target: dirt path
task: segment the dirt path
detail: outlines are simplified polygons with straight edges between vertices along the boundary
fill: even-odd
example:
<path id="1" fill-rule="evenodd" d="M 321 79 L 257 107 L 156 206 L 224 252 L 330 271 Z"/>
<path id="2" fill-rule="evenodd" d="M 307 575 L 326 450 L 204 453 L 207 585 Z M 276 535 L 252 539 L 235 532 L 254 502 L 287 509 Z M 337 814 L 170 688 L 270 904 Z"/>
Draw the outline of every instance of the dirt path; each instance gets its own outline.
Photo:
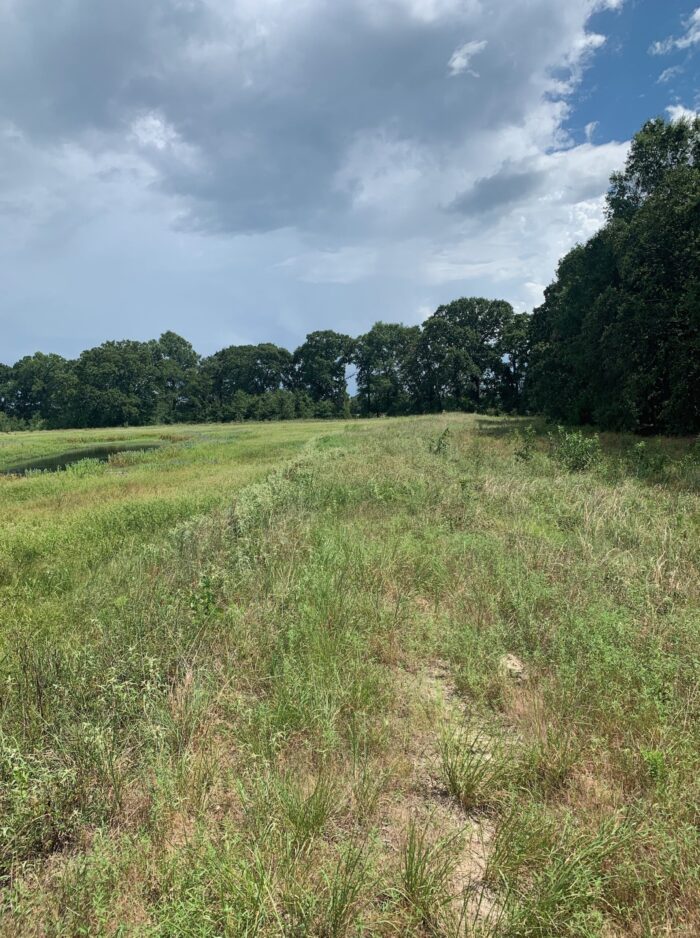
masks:
<path id="1" fill-rule="evenodd" d="M 380 827 L 383 840 L 390 854 L 398 864 L 412 823 L 416 829 L 426 832 L 426 842 L 448 842 L 448 849 L 452 854 L 449 881 L 450 906 L 445 910 L 457 933 L 463 933 L 464 924 L 478 916 L 490 917 L 496 900 L 484 884 L 484 873 L 495 831 L 494 818 L 485 812 L 468 813 L 449 791 L 441 766 L 440 740 L 446 734 L 463 731 L 469 724 L 469 710 L 456 691 L 447 662 L 438 660 L 418 671 L 398 670 L 395 683 L 400 695 L 399 717 L 400 727 L 399 757 L 393 775 L 394 783 L 381 806 Z"/>

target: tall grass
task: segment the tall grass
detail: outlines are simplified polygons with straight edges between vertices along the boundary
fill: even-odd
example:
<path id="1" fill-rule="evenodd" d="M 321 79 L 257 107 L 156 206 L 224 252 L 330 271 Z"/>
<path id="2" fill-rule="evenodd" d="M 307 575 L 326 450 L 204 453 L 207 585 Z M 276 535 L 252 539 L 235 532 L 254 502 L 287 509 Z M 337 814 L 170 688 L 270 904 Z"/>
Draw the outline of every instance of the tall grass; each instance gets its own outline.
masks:
<path id="1" fill-rule="evenodd" d="M 1 934 L 273 935 L 592 935 L 693 934 L 700 928 L 698 670 L 700 666 L 697 453 L 692 441 L 652 444 L 664 460 L 648 459 L 635 440 L 605 436 L 595 445 L 597 458 L 574 470 L 550 448 L 546 427 L 504 419 L 445 416 L 404 420 L 246 428 L 244 439 L 223 427 L 98 470 L 0 480 L 7 521 L 0 535 L 0 819 Z M 523 659 L 525 674 L 516 680 L 500 664 L 507 653 Z M 451 706 L 441 709 L 431 695 L 438 690 Z"/>

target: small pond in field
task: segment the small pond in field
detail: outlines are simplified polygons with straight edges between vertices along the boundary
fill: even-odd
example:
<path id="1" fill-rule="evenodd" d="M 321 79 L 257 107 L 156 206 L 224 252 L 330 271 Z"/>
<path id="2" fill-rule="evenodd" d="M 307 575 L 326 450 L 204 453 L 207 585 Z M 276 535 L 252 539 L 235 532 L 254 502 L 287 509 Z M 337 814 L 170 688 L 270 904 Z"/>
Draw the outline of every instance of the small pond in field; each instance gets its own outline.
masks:
<path id="1" fill-rule="evenodd" d="M 104 444 L 67 451 L 49 456 L 26 461 L 0 470 L 0 475 L 25 475 L 29 472 L 38 470 L 45 471 L 57 471 L 63 469 L 72 464 L 85 459 L 95 459 L 106 462 L 110 456 L 120 453 L 146 451 L 160 447 L 163 443 L 157 442 L 139 442 L 134 444 L 116 443 Z"/>

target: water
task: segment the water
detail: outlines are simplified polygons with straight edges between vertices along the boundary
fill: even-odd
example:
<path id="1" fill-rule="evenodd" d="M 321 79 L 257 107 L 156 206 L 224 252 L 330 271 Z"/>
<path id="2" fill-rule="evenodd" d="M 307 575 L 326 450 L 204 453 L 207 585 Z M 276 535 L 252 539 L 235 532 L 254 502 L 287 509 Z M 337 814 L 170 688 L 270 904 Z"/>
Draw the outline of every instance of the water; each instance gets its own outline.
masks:
<path id="1" fill-rule="evenodd" d="M 24 475 L 33 470 L 56 471 L 63 469 L 72 464 L 85 459 L 96 459 L 102 461 L 107 461 L 111 455 L 126 452 L 138 452 L 153 449 L 163 445 L 159 442 L 141 442 L 132 444 L 106 444 L 68 451 L 48 457 L 39 458 L 21 463 L 4 469 L 0 469 L 0 474 L 5 475 L 13 474 Z"/>

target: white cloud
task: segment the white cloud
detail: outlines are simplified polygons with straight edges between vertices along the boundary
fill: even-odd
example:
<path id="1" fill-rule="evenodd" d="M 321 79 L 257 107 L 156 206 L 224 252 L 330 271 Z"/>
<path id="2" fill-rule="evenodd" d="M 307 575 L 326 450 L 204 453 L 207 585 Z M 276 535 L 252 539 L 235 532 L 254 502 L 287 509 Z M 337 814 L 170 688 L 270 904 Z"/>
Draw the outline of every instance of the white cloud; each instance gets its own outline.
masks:
<path id="1" fill-rule="evenodd" d="M 540 294 L 533 295 L 533 284 L 542 285 L 549 281 L 559 257 L 576 242 L 586 240 L 600 227 L 604 218 L 604 197 L 610 172 L 624 162 L 628 144 L 611 143 L 597 147 L 587 144 L 550 154 L 541 154 L 524 159 L 520 165 L 541 171 L 543 185 L 521 203 L 497 212 L 490 221 L 481 218 L 475 223 L 467 219 L 448 247 L 436 248 L 426 261 L 426 275 L 432 283 L 478 280 L 494 283 L 493 292 L 503 292 L 525 308 L 532 308 L 534 300 L 540 301 Z"/>
<path id="2" fill-rule="evenodd" d="M 147 147 L 153 147 L 157 150 L 162 150 L 175 145 L 179 142 L 179 136 L 173 127 L 169 123 L 156 113 L 150 112 L 139 117 L 132 122 L 131 131 L 139 145 Z"/>
<path id="3" fill-rule="evenodd" d="M 579 36 L 574 45 L 574 49 L 576 53 L 581 53 L 594 51 L 602 47 L 606 41 L 606 37 L 600 34 L 594 33 L 587 33 Z"/>
<path id="4" fill-rule="evenodd" d="M 657 80 L 657 83 L 661 84 L 668 83 L 683 72 L 682 66 L 672 66 L 662 71 Z"/>
<path id="5" fill-rule="evenodd" d="M 450 75 L 456 76 L 465 72 L 475 77 L 479 77 L 477 73 L 469 67 L 472 58 L 476 55 L 484 50 L 488 44 L 486 40 L 473 40 L 464 43 L 454 51 L 448 63 L 448 68 Z"/>
<path id="6" fill-rule="evenodd" d="M 673 105 L 667 106 L 666 110 L 671 121 L 676 121 L 684 119 L 691 120 L 698 116 L 698 111 L 686 107 L 682 105 L 677 104 Z"/>
<path id="7" fill-rule="evenodd" d="M 524 285 L 530 296 L 532 306 L 539 306 L 544 300 L 544 292 L 547 285 L 531 281 L 526 281 Z"/>
<path id="8" fill-rule="evenodd" d="M 599 121 L 591 121 L 585 125 L 584 131 L 587 142 L 591 143 L 596 130 L 599 125 Z"/>
<path id="9" fill-rule="evenodd" d="M 683 49 L 700 43 L 700 6 L 694 10 L 686 24 L 686 34 L 676 41 L 676 48 Z"/>
<path id="10" fill-rule="evenodd" d="M 682 50 L 690 48 L 696 45 L 700 44 L 700 6 L 693 11 L 684 24 L 685 28 L 685 33 L 679 37 L 669 37 L 663 40 L 654 42 L 649 50 L 652 55 L 660 55 L 669 53 L 675 49 Z"/>

